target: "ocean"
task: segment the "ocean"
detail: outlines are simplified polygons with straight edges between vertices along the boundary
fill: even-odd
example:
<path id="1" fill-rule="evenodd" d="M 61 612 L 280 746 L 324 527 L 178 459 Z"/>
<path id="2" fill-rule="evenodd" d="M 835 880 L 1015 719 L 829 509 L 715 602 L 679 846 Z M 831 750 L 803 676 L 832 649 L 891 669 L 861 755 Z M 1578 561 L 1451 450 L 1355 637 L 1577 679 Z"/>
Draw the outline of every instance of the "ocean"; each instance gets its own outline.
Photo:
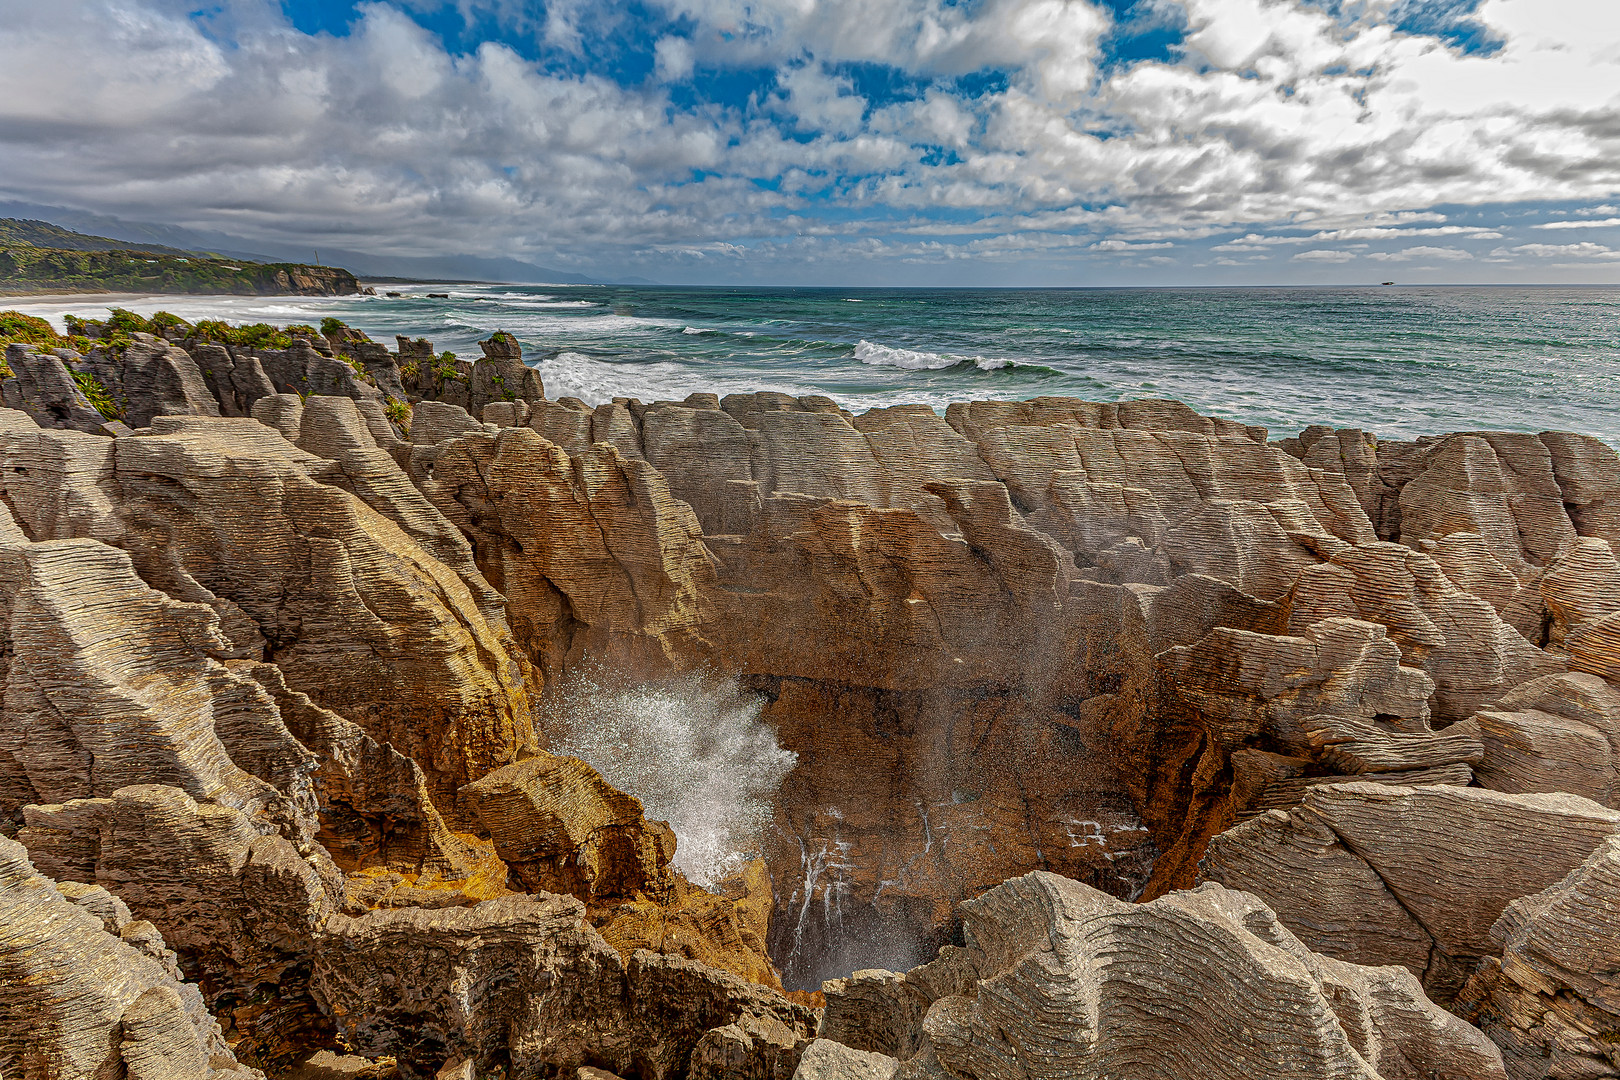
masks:
<path id="1" fill-rule="evenodd" d="M 499 328 L 513 333 L 542 372 L 549 397 L 575 396 L 593 404 L 619 396 L 679 400 L 694 391 L 826 394 L 853 411 L 913 401 L 942 409 L 949 401 L 1067 395 L 1102 401 L 1139 397 L 1176 397 L 1202 412 L 1269 427 L 1277 438 L 1313 423 L 1362 428 L 1383 437 L 1404 439 L 1456 430 L 1576 430 L 1620 446 L 1620 287 L 1404 287 L 990 290 L 701 288 L 606 286 L 386 285 L 403 295 L 347 298 L 123 297 L 25 298 L 1 303 L 60 322 L 62 314 L 100 315 L 111 302 L 145 314 L 164 309 L 189 319 L 315 323 L 331 315 L 391 344 L 393 333 L 431 338 L 439 349 L 476 357 L 478 339 Z"/>

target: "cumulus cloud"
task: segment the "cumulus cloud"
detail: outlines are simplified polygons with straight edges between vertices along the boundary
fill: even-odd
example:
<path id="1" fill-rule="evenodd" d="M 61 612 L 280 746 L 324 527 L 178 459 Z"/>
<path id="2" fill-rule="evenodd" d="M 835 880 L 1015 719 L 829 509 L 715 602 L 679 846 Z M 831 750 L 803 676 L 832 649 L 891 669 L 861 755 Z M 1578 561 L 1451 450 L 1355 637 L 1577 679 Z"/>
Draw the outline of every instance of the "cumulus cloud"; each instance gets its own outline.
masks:
<path id="1" fill-rule="evenodd" d="M 1089 245 L 1092 250 L 1111 252 L 1137 252 L 1146 250 L 1165 249 L 1176 246 L 1171 242 L 1132 242 L 1116 239 L 1105 239 Z"/>
<path id="2" fill-rule="evenodd" d="M 1392 247 L 1372 259 L 1465 261 L 1469 244 L 1504 240 L 1488 257 L 1539 265 L 1557 257 L 1601 264 L 1613 254 L 1601 245 L 1518 244 L 1489 219 L 1451 220 L 1435 209 L 1557 200 L 1565 217 L 1540 229 L 1615 227 L 1620 179 L 1620 6 L 1603 0 L 1483 0 L 1473 18 L 1495 51 L 1471 53 L 1396 26 L 1389 2 L 1326 5 L 1308 0 L 1157 0 L 1186 39 L 1161 59 L 1124 62 L 1108 55 L 1111 10 L 1089 0 L 891 0 L 647 0 L 646 4 L 456 0 L 462 10 L 506 28 L 509 40 L 448 44 L 411 17 L 434 0 L 361 3 L 348 34 L 301 33 L 274 0 L 236 0 L 201 12 L 176 0 L 0 0 L 0 194 L 260 238 L 307 236 L 329 244 L 404 254 L 464 251 L 535 258 L 583 268 L 598 262 L 807 266 L 821 261 L 1087 259 L 1213 239 L 1221 257 L 1301 247 L 1293 259 L 1330 265 L 1356 259 L 1348 244 Z M 637 67 L 592 63 L 596 42 L 630 36 L 647 11 L 661 13 Z M 748 94 L 699 90 L 764 71 Z M 569 62 L 530 59 L 532 45 Z"/>
<path id="3" fill-rule="evenodd" d="M 1565 220 L 1542 223 L 1532 226 L 1537 229 L 1552 230 L 1611 227 L 1620 226 L 1620 217 L 1614 217 L 1600 220 Z"/>
<path id="4" fill-rule="evenodd" d="M 1536 243 L 1499 248 L 1490 253 L 1495 257 L 1528 256 L 1540 259 L 1560 258 L 1565 259 L 1620 260 L 1620 251 L 1592 242 L 1561 245 Z"/>
<path id="5" fill-rule="evenodd" d="M 1397 262 L 1422 261 L 1465 261 L 1475 258 L 1471 252 L 1453 247 L 1443 247 L 1420 245 L 1393 252 L 1370 252 L 1367 257 L 1375 260 Z"/>

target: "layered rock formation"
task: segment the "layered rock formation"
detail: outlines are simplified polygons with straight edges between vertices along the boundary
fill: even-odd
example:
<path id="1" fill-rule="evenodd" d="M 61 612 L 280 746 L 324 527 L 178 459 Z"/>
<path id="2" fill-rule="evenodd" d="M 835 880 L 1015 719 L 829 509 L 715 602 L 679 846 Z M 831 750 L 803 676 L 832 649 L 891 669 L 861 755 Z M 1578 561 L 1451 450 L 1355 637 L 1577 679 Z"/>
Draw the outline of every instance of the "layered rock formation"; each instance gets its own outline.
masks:
<path id="1" fill-rule="evenodd" d="M 455 1068 L 538 1076 L 586 1067 L 641 1077 L 1043 1073 L 1058 1058 L 1088 1076 L 1149 1053 L 1172 1075 L 1498 1075 L 1490 1045 L 1429 1000 L 1474 1017 L 1505 1049 L 1509 1075 L 1594 1075 L 1606 1047 L 1601 935 L 1576 929 L 1607 901 L 1604 854 L 1620 823 L 1620 455 L 1581 435 L 1465 433 L 1401 444 L 1317 428 L 1285 440 L 1160 400 L 1101 404 L 1058 398 L 845 412 L 826 397 L 696 394 L 681 402 L 549 400 L 514 339 L 495 333 L 472 364 L 402 338 L 395 353 L 343 327 L 218 335 L 171 326 L 74 350 L 13 346 L 0 427 L 0 588 L 5 594 L 0 820 L 57 890 L 105 888 L 176 955 L 168 983 L 146 974 L 93 1006 L 106 1031 L 179 1031 L 149 993 L 201 996 L 239 1062 L 276 1068 L 306 1050 L 343 1044 L 420 1075 Z M 704 890 L 674 869 L 686 820 L 602 779 L 612 763 L 546 753 L 580 677 L 657 696 L 661 681 L 707 670 L 757 696 L 765 735 L 796 756 L 743 874 Z M 872 965 L 911 970 L 832 986 L 821 1024 L 781 996 Z M 1165 1034 L 1161 1018 L 1212 993 L 1224 1009 Z M 1139 968 L 1176 989 L 1144 1006 Z M 18 903 L 56 904 L 46 881 Z"/>
<path id="2" fill-rule="evenodd" d="M 1505 1077 L 1499 1050 L 1478 1031 L 1429 1002 L 1413 977 L 1398 967 L 1361 967 L 1316 955 L 1300 944 L 1255 897 L 1210 885 L 1132 906 L 1066 878 L 1039 872 L 1006 882 L 962 906 L 966 947 L 903 976 L 872 970 L 829 984 L 822 1038 L 889 1059 L 887 1075 L 974 1077 L 1129 1076 L 1219 1080 L 1227 1078 L 1423 1077 L 1477 1080 Z M 861 1075 L 860 1064 L 883 1076 L 881 1064 L 857 1059 L 831 1075 Z M 826 1050 L 805 1057 L 813 1069 Z"/>

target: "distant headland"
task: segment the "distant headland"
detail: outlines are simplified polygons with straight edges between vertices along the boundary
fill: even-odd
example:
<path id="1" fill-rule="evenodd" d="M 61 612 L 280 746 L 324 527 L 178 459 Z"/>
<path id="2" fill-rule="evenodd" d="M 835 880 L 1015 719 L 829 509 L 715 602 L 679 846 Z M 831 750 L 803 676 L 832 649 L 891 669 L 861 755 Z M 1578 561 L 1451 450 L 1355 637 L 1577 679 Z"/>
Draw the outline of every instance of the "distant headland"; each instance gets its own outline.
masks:
<path id="1" fill-rule="evenodd" d="M 361 294 L 370 290 L 344 268 L 294 263 L 264 263 L 222 258 L 212 253 L 132 243 L 79 233 L 41 221 L 0 218 L 0 295 L 123 292 L 195 294 L 334 296 Z"/>

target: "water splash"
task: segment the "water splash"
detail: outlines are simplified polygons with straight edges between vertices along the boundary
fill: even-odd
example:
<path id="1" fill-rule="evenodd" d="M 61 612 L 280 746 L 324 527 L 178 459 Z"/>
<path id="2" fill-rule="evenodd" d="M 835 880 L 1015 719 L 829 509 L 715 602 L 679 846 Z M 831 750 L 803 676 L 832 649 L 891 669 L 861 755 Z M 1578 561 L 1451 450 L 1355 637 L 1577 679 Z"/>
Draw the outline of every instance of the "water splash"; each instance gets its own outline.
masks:
<path id="1" fill-rule="evenodd" d="M 648 818 L 667 820 L 678 838 L 675 867 L 697 884 L 711 887 L 759 853 L 761 833 L 772 819 L 774 795 L 797 761 L 797 755 L 778 746 L 774 732 L 758 717 L 764 700 L 742 690 L 734 680 L 695 674 L 630 688 L 612 688 L 578 676 L 560 688 L 550 703 L 551 752 L 579 757 L 595 767 L 610 784 L 640 799 Z"/>

